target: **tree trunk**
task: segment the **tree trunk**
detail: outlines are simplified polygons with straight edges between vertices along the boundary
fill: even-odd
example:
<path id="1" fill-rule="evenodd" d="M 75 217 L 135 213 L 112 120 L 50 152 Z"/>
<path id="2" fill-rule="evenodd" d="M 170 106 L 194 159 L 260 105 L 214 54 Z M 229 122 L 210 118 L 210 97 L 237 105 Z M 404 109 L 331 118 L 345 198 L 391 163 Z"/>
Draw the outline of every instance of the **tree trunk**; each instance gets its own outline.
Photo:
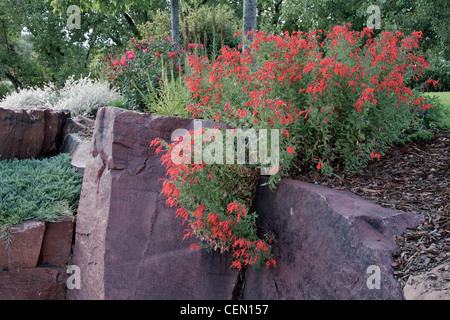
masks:
<path id="1" fill-rule="evenodd" d="M 13 85 L 16 92 L 19 93 L 21 86 L 21 84 L 19 80 L 15 78 L 13 74 L 11 74 L 7 69 L 5 72 L 5 75 L 10 81 Z"/>
<path id="2" fill-rule="evenodd" d="M 179 45 L 180 44 L 179 25 L 179 0 L 171 0 L 171 19 L 172 37 L 173 41 Z"/>
<path id="3" fill-rule="evenodd" d="M 244 0 L 243 7 L 243 44 L 242 48 L 243 53 L 247 45 L 253 41 L 253 36 L 247 33 L 251 31 L 256 30 L 257 24 L 257 0 Z"/>
<path id="4" fill-rule="evenodd" d="M 140 33 L 135 24 L 132 18 L 126 13 L 123 14 L 123 15 L 130 27 L 131 27 L 132 31 L 135 36 L 135 37 L 140 38 Z"/>
<path id="5" fill-rule="evenodd" d="M 283 2 L 284 1 L 280 0 L 275 4 L 273 18 L 273 22 L 272 22 L 274 27 L 278 25 L 279 20 L 281 13 L 281 9 Z"/>

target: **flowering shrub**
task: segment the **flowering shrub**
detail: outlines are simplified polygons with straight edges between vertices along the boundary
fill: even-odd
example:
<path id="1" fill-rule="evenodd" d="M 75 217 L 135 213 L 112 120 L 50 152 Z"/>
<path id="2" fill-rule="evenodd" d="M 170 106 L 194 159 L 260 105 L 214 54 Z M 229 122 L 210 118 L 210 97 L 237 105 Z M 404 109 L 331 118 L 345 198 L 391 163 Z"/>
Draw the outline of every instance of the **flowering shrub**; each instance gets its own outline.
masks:
<path id="1" fill-rule="evenodd" d="M 189 229 L 185 229 L 185 237 L 195 236 L 204 242 L 192 245 L 190 249 L 198 249 L 202 247 L 211 248 L 222 252 L 232 250 L 234 259 L 232 266 L 240 270 L 249 264 L 257 268 L 264 264 L 268 267 L 276 264 L 271 251 L 271 245 L 275 239 L 273 234 L 268 232 L 264 236 L 264 241 L 258 238 L 255 221 L 257 213 L 249 212 L 254 196 L 254 189 L 259 177 L 254 166 L 247 166 L 235 164 L 219 165 L 207 165 L 204 161 L 200 164 L 193 163 L 184 163 L 178 164 L 172 161 L 172 153 L 176 151 L 175 147 L 184 139 L 188 138 L 184 136 L 169 144 L 159 139 L 153 140 L 150 147 L 157 146 L 156 153 L 165 152 L 162 156 L 162 161 L 167 167 L 168 178 L 164 180 L 162 192 L 167 198 L 166 203 L 173 207 L 179 206 L 176 212 L 188 225 Z M 192 145 L 196 139 L 201 139 L 203 146 L 207 143 L 212 141 L 213 137 L 202 138 L 203 131 L 190 131 L 189 135 L 194 137 L 192 141 Z"/>
<path id="2" fill-rule="evenodd" d="M 337 170 L 357 171 L 370 160 L 378 159 L 387 147 L 401 138 L 405 130 L 409 129 L 420 114 L 432 106 L 404 84 L 405 75 L 419 77 L 428 65 L 423 56 L 414 55 L 421 33 L 416 32 L 409 36 L 384 32 L 376 39 L 369 28 L 361 32 L 348 30 L 349 25 L 335 27 L 329 31 L 295 32 L 281 36 L 258 32 L 254 34 L 254 40 L 244 53 L 225 46 L 215 61 L 211 63 L 204 57 L 189 56 L 189 63 L 193 73 L 185 78 L 194 101 L 186 107 L 193 117 L 222 122 L 235 128 L 276 129 L 280 132 L 279 170 L 270 177 L 268 184 L 273 189 L 282 175 L 288 175 L 295 170 L 303 170 L 317 174 L 331 174 Z M 186 236 L 194 235 L 214 249 L 233 250 L 233 266 L 240 269 L 248 265 L 276 265 L 270 248 L 275 236 L 267 232 L 263 240 L 257 237 L 256 214 L 248 212 L 257 181 L 257 165 L 232 165 L 197 163 L 175 164 L 170 155 L 179 153 L 178 145 L 186 136 L 169 144 L 155 139 L 150 146 L 157 146 L 156 153 L 166 151 L 162 158 L 167 167 L 168 178 L 163 181 L 163 194 L 167 196 L 167 205 L 178 206 L 177 215 L 187 221 L 190 229 L 186 229 Z"/>
<path id="3" fill-rule="evenodd" d="M 7 108 L 18 108 L 32 106 L 40 106 L 53 109 L 66 109 L 70 110 L 72 115 L 95 116 L 96 112 L 99 107 L 105 106 L 110 104 L 114 101 L 121 98 L 120 94 L 113 89 L 110 89 L 108 84 L 104 82 L 95 81 L 88 78 L 81 78 L 76 81 L 72 75 L 66 81 L 63 88 L 59 89 L 54 85 L 50 83 L 43 88 L 37 88 L 23 89 L 18 93 L 14 92 L 3 99 L 0 103 L 0 107 Z"/>
<path id="4" fill-rule="evenodd" d="M 422 56 L 415 55 L 419 40 L 422 36 L 421 32 L 414 32 L 409 37 L 402 34 L 385 32 L 375 39 L 372 31 L 366 28 L 361 32 L 348 30 L 349 24 L 335 27 L 328 32 L 320 30 L 309 32 L 285 32 L 283 36 L 267 34 L 261 31 L 254 34 L 254 41 L 244 53 L 224 46 L 216 62 L 210 64 L 206 58 L 190 56 L 190 64 L 194 73 L 185 79 L 195 101 L 187 107 L 194 117 L 224 122 L 234 127 L 277 128 L 282 132 L 280 159 L 281 167 L 278 176 L 271 176 L 271 182 L 295 169 L 330 174 L 336 170 L 357 171 L 369 161 L 380 156 L 388 146 L 398 140 L 422 111 L 432 107 L 419 96 L 415 96 L 403 81 L 407 74 L 417 78 L 429 65 Z"/>
<path id="5" fill-rule="evenodd" d="M 163 68 L 166 74 L 174 74 L 176 76 L 181 73 L 181 66 L 184 59 L 184 51 L 174 44 L 170 38 L 165 38 L 161 40 L 155 40 L 152 36 L 145 41 L 137 41 L 133 38 L 130 42 L 130 47 L 123 55 L 116 57 L 108 55 L 104 62 L 104 72 L 113 85 L 117 86 L 130 106 L 134 109 L 142 109 L 145 105 L 144 96 L 149 94 L 149 85 L 158 88 Z M 171 70 L 176 70 L 172 73 Z"/>

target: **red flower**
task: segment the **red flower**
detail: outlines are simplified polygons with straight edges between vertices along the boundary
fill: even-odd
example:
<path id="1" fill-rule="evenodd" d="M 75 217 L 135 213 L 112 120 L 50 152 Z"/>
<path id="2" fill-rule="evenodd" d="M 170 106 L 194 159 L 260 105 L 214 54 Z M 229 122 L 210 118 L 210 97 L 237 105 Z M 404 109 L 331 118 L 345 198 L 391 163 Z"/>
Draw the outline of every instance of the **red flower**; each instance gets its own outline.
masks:
<path id="1" fill-rule="evenodd" d="M 289 154 L 295 154 L 295 151 L 293 147 L 289 146 L 288 148 L 287 146 L 287 150 Z"/>
<path id="2" fill-rule="evenodd" d="M 372 150 L 370 157 L 371 155 L 371 159 L 374 159 L 376 157 L 379 161 L 380 157 L 380 156 L 377 152 L 373 151 Z"/>
<path id="3" fill-rule="evenodd" d="M 177 53 L 176 52 L 173 52 L 169 53 L 168 57 L 169 55 L 169 58 L 173 58 L 177 56 Z"/>
<path id="4" fill-rule="evenodd" d="M 317 159 L 312 159 L 316 161 L 318 160 L 318 165 L 317 163 L 316 169 L 319 170 L 323 168 L 323 162 L 321 160 Z"/>
<path id="5" fill-rule="evenodd" d="M 136 57 L 132 51 L 127 51 L 126 54 L 127 54 L 127 58 L 130 60 L 134 59 Z"/>
<path id="6" fill-rule="evenodd" d="M 232 213 L 234 211 L 239 210 L 239 205 L 236 201 L 232 201 L 234 202 L 228 204 L 227 207 L 227 211 L 228 213 Z"/>
<path id="7" fill-rule="evenodd" d="M 194 243 L 195 244 L 191 244 L 190 247 L 191 250 L 195 250 L 193 249 L 199 250 L 200 248 L 198 244 Z"/>

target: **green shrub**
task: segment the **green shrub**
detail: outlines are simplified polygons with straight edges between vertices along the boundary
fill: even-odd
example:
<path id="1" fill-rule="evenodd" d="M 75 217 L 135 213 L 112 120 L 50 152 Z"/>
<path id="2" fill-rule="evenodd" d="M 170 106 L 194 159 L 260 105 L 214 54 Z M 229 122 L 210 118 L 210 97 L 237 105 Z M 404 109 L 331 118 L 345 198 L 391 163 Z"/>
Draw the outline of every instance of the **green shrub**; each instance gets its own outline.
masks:
<path id="1" fill-rule="evenodd" d="M 429 128 L 435 128 L 443 130 L 450 130 L 450 92 L 430 92 L 423 95 L 426 102 L 434 106 L 431 108 L 426 113 L 422 115 L 423 125 Z"/>
<path id="2" fill-rule="evenodd" d="M 35 219 L 43 221 L 58 221 L 63 217 L 68 215 L 68 209 L 75 211 L 78 205 L 81 190 L 82 178 L 70 164 L 70 154 L 61 154 L 51 158 L 40 160 L 31 159 L 7 161 L 0 161 L 0 239 L 4 239 L 8 243 L 13 240 L 14 235 L 9 232 L 10 227 L 29 219 Z"/>
<path id="3" fill-rule="evenodd" d="M 103 71 L 113 86 L 117 88 L 123 96 L 131 109 L 143 110 L 145 106 L 143 95 L 148 95 L 148 87 L 159 88 L 162 75 L 162 69 L 165 68 L 165 73 L 175 70 L 175 76 L 181 73 L 182 67 L 181 66 L 184 60 L 184 52 L 168 38 L 156 40 L 152 37 L 144 41 L 131 40 L 129 48 L 125 49 L 123 53 L 117 56 L 109 55 L 105 59 Z"/>
<path id="4" fill-rule="evenodd" d="M 233 127 L 262 129 L 271 128 L 280 130 L 280 174 L 289 174 L 298 169 L 313 174 L 319 172 L 326 175 L 345 170 L 348 174 L 358 172 L 372 159 L 379 158 L 388 147 L 402 138 L 411 128 L 421 112 L 431 107 L 422 97 L 412 91 L 404 82 L 405 75 L 419 76 L 429 65 L 423 56 L 416 56 L 421 32 L 415 32 L 409 36 L 398 33 L 384 32 L 376 38 L 371 30 L 366 28 L 362 31 L 349 31 L 349 25 L 333 27 L 330 31 L 295 32 L 281 36 L 257 32 L 254 41 L 245 53 L 225 47 L 215 62 L 211 63 L 206 59 L 192 57 L 190 61 L 194 74 L 186 79 L 195 101 L 188 107 L 194 117 L 224 122 Z M 271 176 L 272 181 L 279 177 Z"/>
<path id="5" fill-rule="evenodd" d="M 224 45 L 237 48 L 240 43 L 240 39 L 234 37 L 234 32 L 242 28 L 242 21 L 236 17 L 233 10 L 226 4 L 219 4 L 214 7 L 206 4 L 197 8 L 184 6 L 182 12 L 180 22 L 180 40 L 181 46 L 185 51 L 189 51 L 189 44 L 202 44 L 200 54 L 208 56 L 213 60 L 219 52 L 221 47 Z M 138 27 L 141 33 L 159 39 L 171 36 L 171 16 L 169 11 L 158 11 L 154 14 L 152 22 L 148 22 Z"/>
<path id="6" fill-rule="evenodd" d="M 444 59 L 443 55 L 438 54 L 431 52 L 428 56 L 429 58 L 430 68 L 424 71 L 423 77 L 416 78 L 416 80 L 412 77 L 406 80 L 407 85 L 418 90 L 433 91 L 450 91 L 450 60 Z M 430 78 L 436 80 L 440 85 L 435 87 L 427 85 L 427 80 Z"/>
<path id="7" fill-rule="evenodd" d="M 164 66 L 161 75 L 161 80 L 158 87 L 156 89 L 150 79 L 146 84 L 147 93 L 143 93 L 138 89 L 141 94 L 145 104 L 147 111 L 160 115 L 186 117 L 190 117 L 189 113 L 185 107 L 191 102 L 191 96 L 186 84 L 184 83 L 182 78 L 174 76 L 173 71 L 169 76 L 166 72 Z"/>
<path id="8" fill-rule="evenodd" d="M 12 85 L 8 82 L 0 82 L 0 101 L 6 96 L 10 94 L 13 90 Z"/>

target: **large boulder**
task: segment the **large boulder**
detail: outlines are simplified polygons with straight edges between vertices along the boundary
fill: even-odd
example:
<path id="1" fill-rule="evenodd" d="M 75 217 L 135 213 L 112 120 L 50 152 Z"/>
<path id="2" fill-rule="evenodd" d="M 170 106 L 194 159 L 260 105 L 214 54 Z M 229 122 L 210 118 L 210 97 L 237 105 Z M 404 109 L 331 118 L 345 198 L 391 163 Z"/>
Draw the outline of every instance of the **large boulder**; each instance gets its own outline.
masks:
<path id="1" fill-rule="evenodd" d="M 134 112 L 116 108 L 105 107 L 98 110 L 90 157 L 87 162 L 77 216 L 76 233 L 72 264 L 80 267 L 80 289 L 67 290 L 67 299 L 231 299 L 238 276 L 238 271 L 230 269 L 231 256 L 190 250 L 191 240 L 182 240 L 183 233 L 182 219 L 176 218 L 175 209 L 166 206 L 164 197 L 160 195 L 163 183 L 159 179 L 165 177 L 165 170 L 154 148 L 149 148 L 150 142 L 155 138 L 160 138 L 170 141 L 173 130 L 182 128 L 194 130 L 194 124 L 197 120 L 162 116 Z M 203 127 L 212 127 L 214 123 L 202 122 Z"/>
<path id="2" fill-rule="evenodd" d="M 257 223 L 264 230 L 272 230 L 277 235 L 278 243 L 273 247 L 278 266 L 274 268 L 255 270 L 249 268 L 245 273 L 244 299 L 388 299 L 403 299 L 402 288 L 394 276 L 390 266 L 393 261 L 392 253 L 396 247 L 395 236 L 406 231 L 406 227 L 416 227 L 423 219 L 415 214 L 394 211 L 369 202 L 351 193 L 288 179 L 282 179 L 276 191 L 272 192 L 266 187 L 259 187 L 256 198 L 255 209 L 259 215 Z"/>
<path id="3" fill-rule="evenodd" d="M 57 154 L 62 142 L 62 136 L 61 131 L 67 119 L 71 117 L 69 110 L 53 110 L 40 107 L 28 107 L 30 108 L 12 109 L 8 109 L 0 108 L 0 160 L 11 159 L 41 158 Z"/>

